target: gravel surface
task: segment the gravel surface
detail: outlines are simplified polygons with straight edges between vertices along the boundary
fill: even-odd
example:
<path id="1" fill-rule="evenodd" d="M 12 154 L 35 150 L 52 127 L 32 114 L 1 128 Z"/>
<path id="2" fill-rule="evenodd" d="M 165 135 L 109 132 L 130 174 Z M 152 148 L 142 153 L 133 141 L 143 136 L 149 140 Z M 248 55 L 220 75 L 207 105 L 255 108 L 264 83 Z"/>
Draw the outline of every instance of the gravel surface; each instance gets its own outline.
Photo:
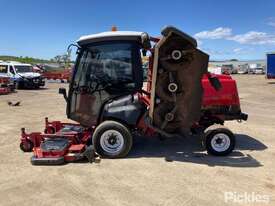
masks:
<path id="1" fill-rule="evenodd" d="M 136 137 L 133 148 L 127 158 L 111 160 L 103 159 L 100 164 L 80 163 L 72 163 L 61 166 L 31 166 L 30 161 L 31 153 L 24 153 L 19 149 L 20 135 L 20 127 L 26 127 L 26 131 L 43 131 L 44 123 L 44 117 L 54 120 L 68 121 L 65 114 L 65 103 L 62 96 L 57 93 L 58 88 L 63 86 L 67 87 L 67 84 L 48 83 L 47 88 L 38 90 L 20 90 L 16 93 L 0 96 L 0 205 L 82 205 L 118 205 L 168 205 L 174 206 L 179 205 L 275 205 L 275 81 L 266 81 L 262 75 L 237 75 L 232 77 L 237 80 L 243 112 L 249 113 L 249 121 L 240 123 L 234 121 L 225 124 L 237 135 L 237 143 L 236 150 L 228 157 L 215 157 L 207 155 L 201 148 L 197 138 L 177 138 L 161 141 L 155 138 Z M 239 196 L 245 195 L 263 198 L 267 198 L 267 202 L 262 202 L 249 199 L 237 201 Z M 17 101 L 21 101 L 22 106 L 16 107 L 8 106 L 7 101 Z M 225 195 L 229 194 L 235 196 L 235 201 L 231 198 L 226 202 Z"/>

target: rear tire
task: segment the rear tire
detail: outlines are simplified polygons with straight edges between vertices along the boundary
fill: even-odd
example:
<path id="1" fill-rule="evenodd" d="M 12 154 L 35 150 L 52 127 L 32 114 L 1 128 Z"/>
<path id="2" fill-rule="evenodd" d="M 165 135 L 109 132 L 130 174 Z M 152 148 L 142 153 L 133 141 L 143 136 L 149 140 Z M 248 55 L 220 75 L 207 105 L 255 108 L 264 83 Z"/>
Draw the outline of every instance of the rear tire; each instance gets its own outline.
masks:
<path id="1" fill-rule="evenodd" d="M 94 144 L 95 151 L 103 157 L 110 158 L 121 158 L 127 156 L 132 147 L 133 141 L 132 135 L 127 127 L 120 123 L 115 121 L 104 121 L 96 128 L 92 138 L 93 146 Z"/>
<path id="2" fill-rule="evenodd" d="M 227 155 L 231 153 L 235 147 L 235 137 L 233 133 L 228 129 L 224 127 L 219 126 L 219 127 L 212 126 L 207 129 L 205 133 L 205 143 L 206 149 L 208 153 L 216 156 L 223 156 Z"/>

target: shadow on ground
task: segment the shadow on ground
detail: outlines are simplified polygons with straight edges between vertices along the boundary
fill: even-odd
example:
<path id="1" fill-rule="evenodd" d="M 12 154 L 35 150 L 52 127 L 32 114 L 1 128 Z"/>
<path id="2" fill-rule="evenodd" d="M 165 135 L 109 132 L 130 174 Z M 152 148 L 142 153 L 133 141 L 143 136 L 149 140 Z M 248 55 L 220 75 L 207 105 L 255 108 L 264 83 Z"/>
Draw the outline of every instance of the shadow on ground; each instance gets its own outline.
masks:
<path id="1" fill-rule="evenodd" d="M 257 140 L 247 135 L 241 134 L 236 134 L 237 143 L 236 144 L 235 151 L 231 154 L 227 156 L 223 157 L 212 156 L 207 154 L 204 150 L 201 145 L 198 137 L 194 136 L 182 138 L 170 138 L 163 140 L 159 140 L 158 138 L 148 137 L 135 137 L 133 148 L 127 158 L 153 157 L 164 158 L 168 162 L 176 161 L 181 162 L 187 162 L 199 164 L 204 164 L 210 166 L 217 166 L 240 167 L 259 167 L 263 165 L 250 155 L 243 152 L 249 150 L 264 150 L 267 148 L 264 144 Z"/>

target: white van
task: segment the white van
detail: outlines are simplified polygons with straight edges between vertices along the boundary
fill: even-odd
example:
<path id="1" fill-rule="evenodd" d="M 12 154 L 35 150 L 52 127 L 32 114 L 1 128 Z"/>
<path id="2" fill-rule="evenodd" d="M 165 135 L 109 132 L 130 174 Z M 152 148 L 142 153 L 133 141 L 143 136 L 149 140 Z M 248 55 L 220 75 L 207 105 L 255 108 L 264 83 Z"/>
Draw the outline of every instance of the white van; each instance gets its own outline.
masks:
<path id="1" fill-rule="evenodd" d="M 19 62 L 9 61 L 5 62 L 3 61 L 1 62 L 0 63 L 0 75 L 3 75 L 11 78 L 11 79 L 14 83 L 16 88 L 38 88 L 45 85 L 45 80 L 41 75 L 41 74 L 34 72 L 33 71 L 32 65 L 28 64 L 21 63 Z"/>

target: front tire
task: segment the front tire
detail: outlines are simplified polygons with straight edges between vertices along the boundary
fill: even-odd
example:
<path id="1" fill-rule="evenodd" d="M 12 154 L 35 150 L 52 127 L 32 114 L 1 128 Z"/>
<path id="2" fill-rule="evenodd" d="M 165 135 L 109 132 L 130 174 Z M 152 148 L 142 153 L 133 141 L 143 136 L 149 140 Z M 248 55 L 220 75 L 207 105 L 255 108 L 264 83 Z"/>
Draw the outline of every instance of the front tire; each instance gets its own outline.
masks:
<path id="1" fill-rule="evenodd" d="M 224 127 L 218 127 L 214 128 L 212 127 L 208 128 L 205 134 L 205 143 L 206 149 L 208 153 L 217 156 L 223 156 L 227 155 L 231 153 L 235 147 L 235 137 L 233 133 L 228 129 Z"/>
<path id="2" fill-rule="evenodd" d="M 32 142 L 30 140 L 26 140 L 26 142 L 25 143 L 21 142 L 20 143 L 20 149 L 24 152 L 31 152 L 34 146 Z"/>
<path id="3" fill-rule="evenodd" d="M 17 90 L 22 88 L 22 83 L 20 81 L 16 81 L 15 84 L 15 89 L 17 89 Z"/>
<path id="4" fill-rule="evenodd" d="M 120 123 L 115 121 L 104 121 L 96 128 L 92 138 L 92 141 L 96 151 L 99 154 L 103 157 L 110 158 L 121 158 L 127 156 L 127 155 L 131 149 L 132 148 L 133 140 L 131 133 L 127 127 Z"/>

